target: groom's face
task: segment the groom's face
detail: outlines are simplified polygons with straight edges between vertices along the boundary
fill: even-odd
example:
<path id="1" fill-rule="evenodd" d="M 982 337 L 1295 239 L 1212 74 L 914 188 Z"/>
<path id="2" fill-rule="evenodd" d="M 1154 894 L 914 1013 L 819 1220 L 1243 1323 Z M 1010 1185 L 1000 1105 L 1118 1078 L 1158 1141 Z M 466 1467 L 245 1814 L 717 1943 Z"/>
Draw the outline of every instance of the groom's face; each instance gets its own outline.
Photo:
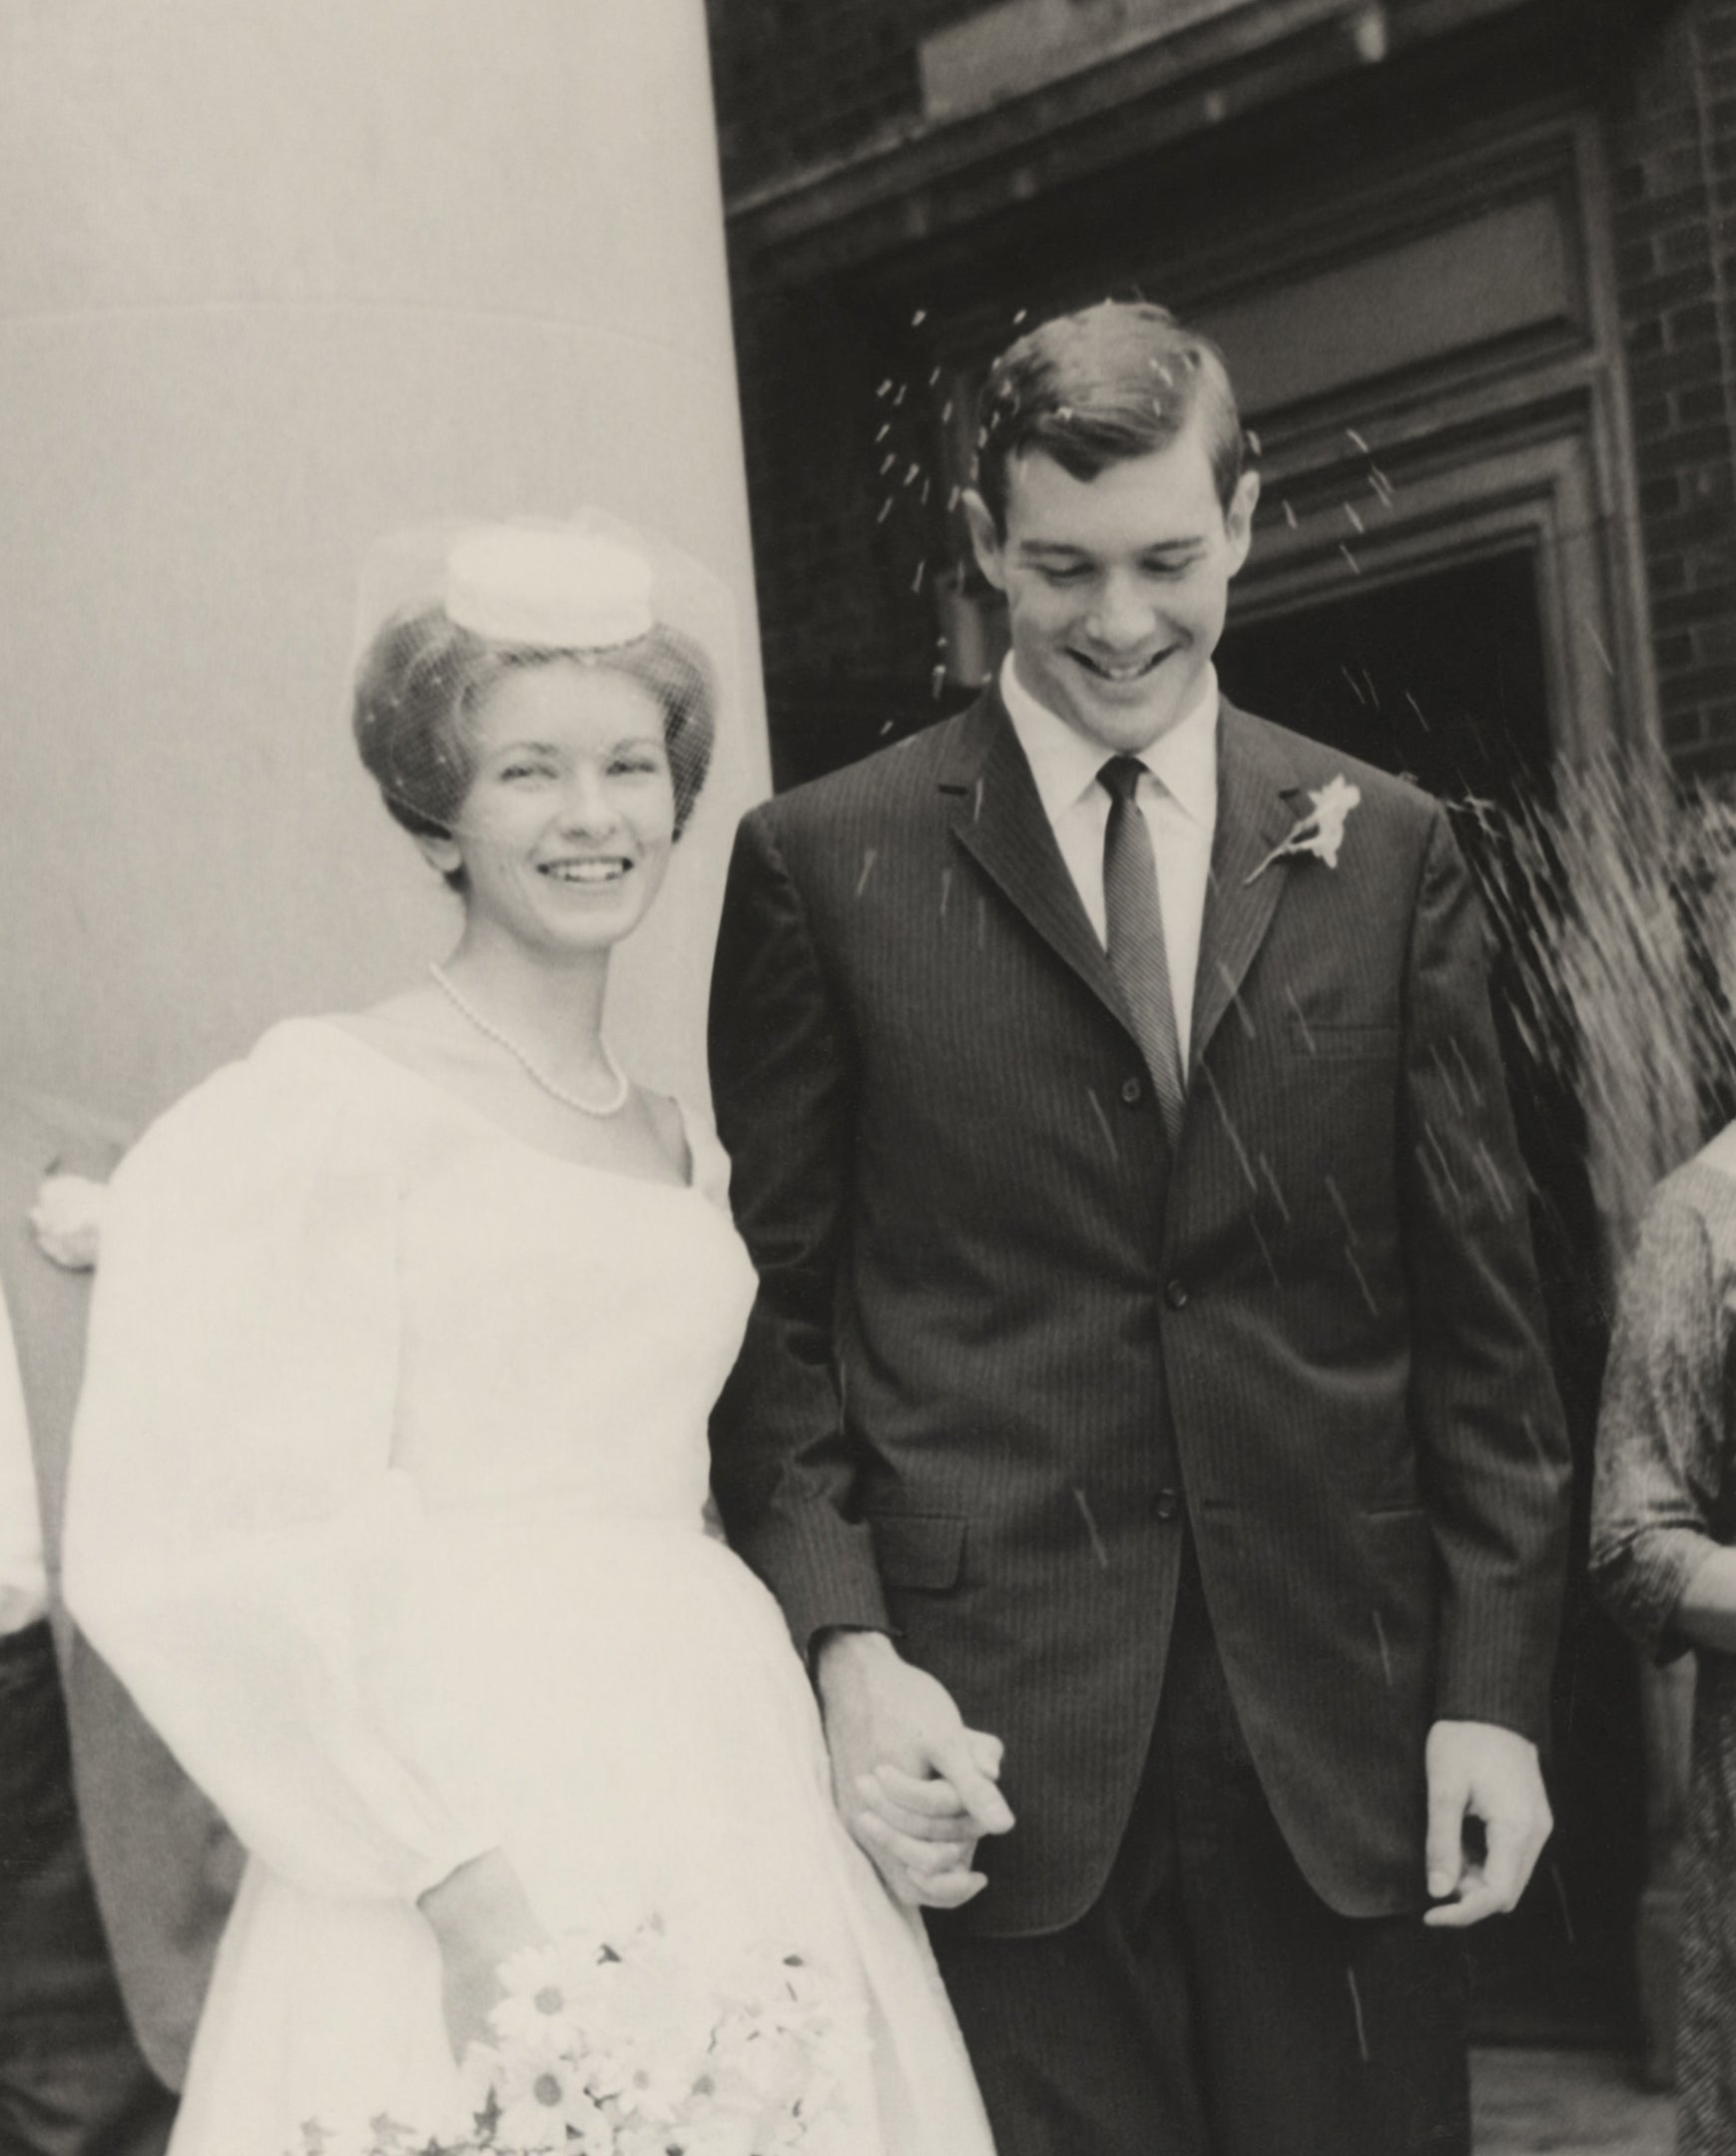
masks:
<path id="1" fill-rule="evenodd" d="M 1224 626 L 1229 583 L 1247 557 L 1258 478 L 1245 473 L 1226 511 L 1218 496 L 1203 428 L 1197 416 L 1171 443 L 1144 455 L 1110 464 L 1093 478 L 1080 481 L 1040 450 L 1014 459 L 1009 467 L 1004 532 L 978 497 L 966 499 L 976 550 L 984 574 L 1007 598 L 1016 673 L 1030 694 L 1107 753 L 1137 754 L 1169 730 L 1191 708 Z"/>

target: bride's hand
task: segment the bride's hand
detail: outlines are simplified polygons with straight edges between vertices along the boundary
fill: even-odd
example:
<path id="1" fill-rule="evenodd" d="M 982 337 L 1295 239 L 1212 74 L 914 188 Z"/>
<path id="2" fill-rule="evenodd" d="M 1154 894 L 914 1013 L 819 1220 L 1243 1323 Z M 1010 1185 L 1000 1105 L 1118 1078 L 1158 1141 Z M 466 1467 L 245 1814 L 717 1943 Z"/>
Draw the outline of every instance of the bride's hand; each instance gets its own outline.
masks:
<path id="1" fill-rule="evenodd" d="M 454 2056 L 461 2061 L 470 2043 L 490 2039 L 489 2012 L 504 1994 L 499 1972 L 502 1963 L 524 1948 L 546 1942 L 547 1933 L 534 1916 L 519 1878 L 504 1854 L 495 1850 L 468 1862 L 418 1898 L 418 1905 L 434 1932 L 441 1956 L 444 2017 Z"/>
<path id="2" fill-rule="evenodd" d="M 904 1662 L 884 1633 L 839 1630 L 824 1635 L 817 1660 L 817 1678 L 839 1809 L 849 1831 L 872 1860 L 893 1896 L 911 1906 L 957 1907 L 983 1889 L 987 1878 L 973 1868 L 977 1839 L 1010 1831 L 1014 1818 L 995 1785 L 1002 1746 L 995 1737 L 967 1729 L 951 1697 L 932 1676 Z"/>

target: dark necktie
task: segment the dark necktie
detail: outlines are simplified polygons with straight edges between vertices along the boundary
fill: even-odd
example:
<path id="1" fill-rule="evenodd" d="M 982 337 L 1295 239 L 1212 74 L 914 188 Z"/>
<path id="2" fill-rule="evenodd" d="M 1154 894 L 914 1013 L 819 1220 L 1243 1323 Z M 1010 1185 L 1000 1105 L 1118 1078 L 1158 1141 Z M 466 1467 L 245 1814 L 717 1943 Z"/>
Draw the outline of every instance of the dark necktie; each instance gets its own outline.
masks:
<path id="1" fill-rule="evenodd" d="M 1108 957 L 1127 1001 L 1135 1035 L 1149 1069 L 1168 1136 L 1173 1145 L 1181 1125 L 1184 1087 L 1151 835 L 1137 799 L 1137 787 L 1145 767 L 1135 759 L 1117 756 L 1103 766 L 1097 777 L 1112 799 L 1105 832 L 1104 881 Z"/>

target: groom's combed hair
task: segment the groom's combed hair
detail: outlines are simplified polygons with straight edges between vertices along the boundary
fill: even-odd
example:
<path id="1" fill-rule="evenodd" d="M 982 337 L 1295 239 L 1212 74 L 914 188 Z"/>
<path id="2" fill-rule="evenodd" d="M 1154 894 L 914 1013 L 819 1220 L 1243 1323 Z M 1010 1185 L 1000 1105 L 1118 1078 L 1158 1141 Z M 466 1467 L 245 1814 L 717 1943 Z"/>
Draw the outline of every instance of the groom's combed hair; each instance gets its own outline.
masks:
<path id="1" fill-rule="evenodd" d="M 1078 480 L 1089 481 L 1110 465 L 1161 450 L 1180 434 L 1198 410 L 1206 424 L 1208 452 L 1220 501 L 1227 511 L 1245 465 L 1246 443 L 1234 390 L 1222 351 L 1211 338 L 1183 326 L 1169 310 L 1153 303 L 1108 301 L 1044 322 L 1021 337 L 992 362 L 978 398 L 974 484 L 1000 532 L 1005 533 L 1008 468 L 1015 457 L 1040 450 Z"/>

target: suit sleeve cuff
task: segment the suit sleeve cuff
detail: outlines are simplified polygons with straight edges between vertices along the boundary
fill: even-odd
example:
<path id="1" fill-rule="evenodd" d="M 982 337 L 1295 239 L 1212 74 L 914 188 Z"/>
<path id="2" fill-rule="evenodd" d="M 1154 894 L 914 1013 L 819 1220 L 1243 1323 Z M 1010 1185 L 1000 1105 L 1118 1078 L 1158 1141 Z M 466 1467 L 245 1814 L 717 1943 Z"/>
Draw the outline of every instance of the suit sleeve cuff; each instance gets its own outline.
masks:
<path id="1" fill-rule="evenodd" d="M 1552 1648 L 1533 1650 L 1530 1655 L 1501 1659 L 1490 1655 L 1467 1660 L 1447 1648 L 1436 1694 L 1433 1719 L 1481 1723 L 1505 1728 L 1546 1751 L 1550 1728 L 1550 1683 L 1554 1660 Z"/>
<path id="2" fill-rule="evenodd" d="M 830 1503 L 815 1501 L 795 1510 L 778 1510 L 765 1517 L 739 1546 L 739 1552 L 766 1581 L 780 1602 L 798 1652 L 810 1667 L 819 1635 L 834 1628 L 895 1633 L 884 1598 L 869 1530 L 866 1524 L 848 1522 Z"/>

